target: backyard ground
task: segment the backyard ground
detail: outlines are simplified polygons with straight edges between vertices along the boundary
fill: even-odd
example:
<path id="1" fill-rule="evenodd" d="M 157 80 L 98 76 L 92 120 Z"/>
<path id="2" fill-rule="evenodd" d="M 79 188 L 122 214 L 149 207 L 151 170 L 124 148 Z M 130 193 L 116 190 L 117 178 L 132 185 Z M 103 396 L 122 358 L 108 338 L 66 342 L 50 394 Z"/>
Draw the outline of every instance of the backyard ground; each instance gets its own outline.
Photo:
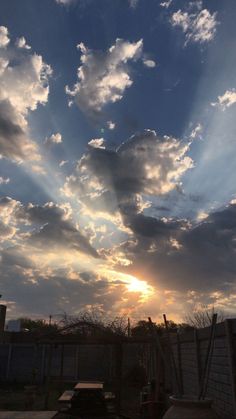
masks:
<path id="1" fill-rule="evenodd" d="M 73 389 L 75 382 L 50 382 L 49 391 L 47 394 L 47 386 L 43 385 L 36 386 L 31 392 L 30 386 L 17 384 L 5 385 L 0 388 L 0 418 L 19 419 L 24 417 L 11 412 L 32 412 L 34 412 L 33 419 L 46 419 L 51 416 L 46 416 L 46 411 L 58 411 L 60 407 L 57 400 L 64 391 Z M 140 390 L 134 387 L 128 387 L 124 385 L 122 389 L 121 398 L 121 413 L 132 419 L 137 419 L 139 416 Z M 108 387 L 105 391 L 112 391 L 113 389 Z M 8 411 L 8 416 L 4 416 L 4 412 Z M 44 411 L 44 417 L 40 412 Z M 28 418 L 25 413 L 24 419 Z M 37 411 L 38 416 L 34 415 Z"/>

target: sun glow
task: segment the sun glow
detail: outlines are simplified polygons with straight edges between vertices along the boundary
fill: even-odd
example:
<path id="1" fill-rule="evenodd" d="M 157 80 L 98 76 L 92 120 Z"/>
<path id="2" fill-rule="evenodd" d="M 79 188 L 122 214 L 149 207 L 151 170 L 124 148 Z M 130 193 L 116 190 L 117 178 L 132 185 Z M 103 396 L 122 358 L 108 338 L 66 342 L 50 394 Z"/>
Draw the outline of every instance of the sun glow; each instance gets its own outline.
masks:
<path id="1" fill-rule="evenodd" d="M 153 295 L 155 291 L 153 287 L 146 281 L 140 280 L 136 277 L 132 275 L 112 270 L 101 268 L 100 274 L 101 273 L 108 279 L 111 285 L 115 286 L 122 285 L 123 287 L 123 292 L 135 293 L 139 294 L 139 299 L 138 297 L 139 302 L 145 302 Z"/>
<path id="2" fill-rule="evenodd" d="M 125 274 L 125 278 L 123 278 L 125 286 L 128 292 L 132 293 L 136 293 L 140 294 L 140 298 L 143 302 L 148 300 L 154 293 L 154 288 L 150 285 L 149 285 L 147 281 L 141 280 L 131 275 L 130 275 Z"/>
<path id="3" fill-rule="evenodd" d="M 147 298 L 153 294 L 154 292 L 154 290 L 152 286 L 147 283 L 147 281 L 140 280 L 135 277 L 129 275 L 127 279 L 128 280 L 126 286 L 127 290 L 130 292 L 138 293 L 142 294 L 142 296 Z"/>

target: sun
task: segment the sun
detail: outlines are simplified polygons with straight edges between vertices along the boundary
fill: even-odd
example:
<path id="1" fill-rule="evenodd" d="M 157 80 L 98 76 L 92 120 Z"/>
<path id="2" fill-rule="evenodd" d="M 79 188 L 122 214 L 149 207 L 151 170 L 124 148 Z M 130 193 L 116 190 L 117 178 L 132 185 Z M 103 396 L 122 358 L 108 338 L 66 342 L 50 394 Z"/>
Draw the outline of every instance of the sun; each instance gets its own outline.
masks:
<path id="1" fill-rule="evenodd" d="M 148 299 L 154 292 L 154 290 L 152 286 L 148 284 L 148 282 L 143 280 L 139 280 L 139 279 L 135 277 L 130 275 L 126 275 L 126 288 L 128 292 L 137 293 L 139 293 L 142 297 L 144 299 Z"/>
<path id="2" fill-rule="evenodd" d="M 138 279 L 137 277 L 132 275 L 121 272 L 115 271 L 116 270 L 103 269 L 103 275 L 108 278 L 109 278 L 109 282 L 115 286 L 120 285 L 124 286 L 123 287 L 123 292 L 133 293 L 134 294 L 139 294 L 138 299 L 139 302 L 146 302 L 154 293 L 155 292 L 154 287 L 150 285 L 147 281 Z"/>
<path id="3" fill-rule="evenodd" d="M 147 289 L 151 286 L 149 286 L 146 281 L 143 281 L 138 279 L 134 277 L 130 277 L 129 280 L 129 284 L 128 282 L 126 286 L 128 291 L 133 292 L 145 293 L 149 290 Z"/>

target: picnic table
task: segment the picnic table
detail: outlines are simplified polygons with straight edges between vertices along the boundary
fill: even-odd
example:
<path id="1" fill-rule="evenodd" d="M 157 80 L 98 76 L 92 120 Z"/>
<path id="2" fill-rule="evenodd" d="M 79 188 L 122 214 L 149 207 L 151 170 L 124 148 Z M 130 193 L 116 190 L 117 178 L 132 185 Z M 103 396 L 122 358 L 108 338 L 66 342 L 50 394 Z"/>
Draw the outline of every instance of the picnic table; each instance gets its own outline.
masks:
<path id="1" fill-rule="evenodd" d="M 69 407 L 69 411 L 77 412 L 79 414 L 83 416 L 88 414 L 92 416 L 107 417 L 115 411 L 112 401 L 114 401 L 114 394 L 110 392 L 103 392 L 103 382 L 96 382 L 80 381 L 75 385 L 73 390 L 67 390 L 62 394 L 58 400 L 59 403 Z"/>
<path id="2" fill-rule="evenodd" d="M 82 382 L 78 382 L 74 387 L 75 390 L 103 390 L 103 382 L 90 382 L 84 381 Z"/>

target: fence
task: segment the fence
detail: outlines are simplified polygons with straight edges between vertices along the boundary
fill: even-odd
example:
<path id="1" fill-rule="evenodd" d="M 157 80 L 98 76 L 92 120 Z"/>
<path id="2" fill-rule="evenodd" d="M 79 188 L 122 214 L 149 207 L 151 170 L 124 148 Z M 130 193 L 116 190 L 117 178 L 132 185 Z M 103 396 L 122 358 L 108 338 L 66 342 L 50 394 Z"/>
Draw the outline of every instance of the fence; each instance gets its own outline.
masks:
<path id="1" fill-rule="evenodd" d="M 17 342 L 7 342 L 0 344 L 0 378 L 2 382 L 9 381 L 26 382 L 32 379 L 32 373 L 37 369 L 37 382 L 43 382 L 47 376 L 50 363 L 50 377 L 66 380 L 89 380 L 94 379 L 109 382 L 115 381 L 126 382 L 126 378 L 138 365 L 143 366 L 147 373 L 148 380 L 154 377 L 163 382 L 166 392 L 176 393 L 176 385 L 171 362 L 167 361 L 163 374 L 158 373 L 160 362 L 158 364 L 158 352 L 154 342 L 146 341 L 135 343 L 132 339 L 117 343 L 89 344 L 64 343 L 38 344 L 31 342 L 20 343 L 20 338 L 18 334 Z M 220 323 L 216 327 L 213 353 L 206 396 L 214 400 L 213 406 L 222 419 L 236 419 L 236 319 Z M 171 334 L 171 342 L 176 364 L 178 368 L 179 380 L 185 395 L 198 395 L 208 343 L 210 328 L 201 329 Z M 162 346 L 167 359 L 169 355 L 168 340 L 162 337 Z M 49 361 L 51 352 L 51 362 Z"/>
<path id="2" fill-rule="evenodd" d="M 136 366 L 143 366 L 143 369 L 149 371 L 148 378 L 153 377 L 155 360 L 152 355 L 152 344 L 148 343 L 98 344 L 50 344 L 18 343 L 6 343 L 0 345 L 0 382 L 15 382 L 24 383 L 32 380 L 32 375 L 36 373 L 36 382 L 43 383 L 48 374 L 49 361 L 50 363 L 50 377 L 55 379 L 60 378 L 64 380 L 100 380 L 110 382 L 120 376 L 128 375 Z M 52 351 L 50 360 L 50 351 Z"/>
<path id="3" fill-rule="evenodd" d="M 207 390 L 206 397 L 214 399 L 213 407 L 222 419 L 236 419 L 236 370 L 235 366 L 236 346 L 236 319 L 231 319 L 216 325 L 215 337 Z M 180 384 L 185 395 L 199 395 L 201 379 L 207 350 L 210 328 L 203 329 L 195 330 L 177 334 L 171 337 L 171 342 L 178 371 Z M 173 384 L 172 391 L 177 391 L 175 378 L 173 372 L 173 368 L 166 368 L 165 373 L 166 381 L 170 380 Z M 166 341 L 165 345 L 169 346 Z"/>

